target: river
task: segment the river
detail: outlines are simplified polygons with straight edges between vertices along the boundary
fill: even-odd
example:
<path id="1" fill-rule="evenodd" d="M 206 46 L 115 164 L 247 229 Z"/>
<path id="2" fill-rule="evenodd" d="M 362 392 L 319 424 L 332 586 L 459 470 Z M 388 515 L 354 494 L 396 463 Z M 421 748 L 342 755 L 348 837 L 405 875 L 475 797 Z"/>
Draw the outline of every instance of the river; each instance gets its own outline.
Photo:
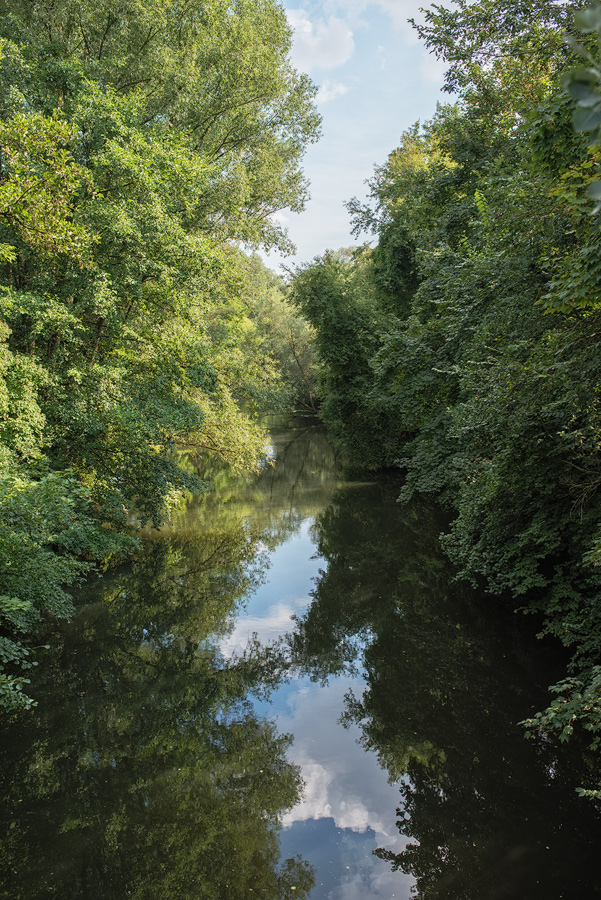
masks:
<path id="1" fill-rule="evenodd" d="M 213 492 L 191 500 L 175 514 L 171 529 L 147 533 L 137 559 L 81 588 L 74 620 L 55 635 L 36 682 L 37 709 L 5 725 L 2 744 L 2 899 L 7 900 L 250 898 L 326 900 L 409 900 L 582 900 L 601 896 L 601 820 L 598 807 L 576 797 L 575 789 L 586 775 L 586 759 L 545 742 L 527 742 L 517 723 L 548 703 L 546 686 L 557 677 L 555 652 L 533 639 L 521 620 L 454 580 L 436 540 L 444 524 L 440 512 L 426 503 L 399 506 L 397 479 L 344 480 L 322 429 L 295 425 L 273 432 L 272 458 L 257 477 L 234 478 L 216 470 Z"/>

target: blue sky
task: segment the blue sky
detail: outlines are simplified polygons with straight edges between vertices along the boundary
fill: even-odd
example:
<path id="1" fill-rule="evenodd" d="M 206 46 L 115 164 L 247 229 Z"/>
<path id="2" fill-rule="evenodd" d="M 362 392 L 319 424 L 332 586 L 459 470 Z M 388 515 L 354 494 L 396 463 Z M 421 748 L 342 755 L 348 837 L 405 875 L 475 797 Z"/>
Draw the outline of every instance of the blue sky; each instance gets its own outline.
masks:
<path id="1" fill-rule="evenodd" d="M 262 256 L 267 264 L 276 271 L 282 261 L 286 264 L 305 262 L 329 249 L 353 245 L 345 203 L 354 196 L 365 197 L 365 181 L 398 144 L 402 132 L 417 120 L 426 121 L 435 111 L 437 100 L 449 99 L 440 92 L 443 74 L 442 65 L 427 52 L 406 20 L 411 17 L 420 18 L 419 0 L 303 0 L 285 0 L 284 4 L 294 35 L 292 62 L 298 69 L 308 73 L 320 89 L 317 99 L 323 119 L 323 137 L 309 149 L 304 161 L 304 170 L 311 183 L 311 198 L 303 214 L 283 213 L 277 217 L 286 227 L 298 250 L 296 257 L 284 259 L 276 253 Z"/>

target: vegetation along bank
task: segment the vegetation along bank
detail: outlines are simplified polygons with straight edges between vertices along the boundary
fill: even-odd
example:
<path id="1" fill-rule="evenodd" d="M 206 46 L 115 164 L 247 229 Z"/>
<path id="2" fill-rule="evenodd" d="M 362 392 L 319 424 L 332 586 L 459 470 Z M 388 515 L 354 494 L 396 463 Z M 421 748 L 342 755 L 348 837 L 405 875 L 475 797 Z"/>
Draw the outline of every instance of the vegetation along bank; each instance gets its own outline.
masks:
<path id="1" fill-rule="evenodd" d="M 601 125 L 600 6 L 577 13 L 577 4 L 457 1 L 451 11 L 434 5 L 417 31 L 428 48 L 447 63 L 446 88 L 459 99 L 439 107 L 433 120 L 409 130 L 370 181 L 370 203 L 349 202 L 356 233 L 370 235 L 376 242 L 358 251 L 329 252 L 297 270 L 290 295 L 314 328 L 322 364 L 323 415 L 335 440 L 356 466 L 374 469 L 400 465 L 407 473 L 400 502 L 417 493 L 436 496 L 452 513 L 452 523 L 441 541 L 460 575 L 524 611 L 537 614 L 543 634 L 555 637 L 569 650 L 568 678 L 551 688 L 554 698 L 547 709 L 526 725 L 529 735 L 547 733 L 566 741 L 577 729 L 596 752 L 601 729 L 601 374 L 599 359 L 601 324 L 601 217 L 598 139 Z M 599 764 L 591 759 L 591 782 L 581 792 L 599 798 Z"/>
<path id="2" fill-rule="evenodd" d="M 300 164 L 304 150 L 320 134 L 313 84 L 289 65 L 290 30 L 276 0 L 194 0 L 188 3 L 7 0 L 0 15 L 0 372 L 0 663 L 0 701 L 12 710 L 32 704 L 35 633 L 43 618 L 71 614 L 70 585 L 95 566 L 132 552 L 140 522 L 160 524 L 181 492 L 202 489 L 202 477 L 179 465 L 180 452 L 216 455 L 235 468 L 253 468 L 265 442 L 257 411 L 318 405 L 336 443 L 353 465 L 371 470 L 400 465 L 407 473 L 401 501 L 417 492 L 436 496 L 453 514 L 443 543 L 460 574 L 541 618 L 543 631 L 565 644 L 571 659 L 567 680 L 554 687 L 556 699 L 528 728 L 567 739 L 577 729 L 592 740 L 591 781 L 582 792 L 599 798 L 594 751 L 601 727 L 601 384 L 599 362 L 601 250 L 598 131 L 601 125 L 600 11 L 545 0 L 456 2 L 452 11 L 432 6 L 418 32 L 428 48 L 446 61 L 449 99 L 429 122 L 408 131 L 370 182 L 371 204 L 348 203 L 357 233 L 372 236 L 361 250 L 329 252 L 297 270 L 287 288 L 242 249 L 288 246 L 271 214 L 283 208 L 300 210 L 308 195 Z M 315 349 L 322 365 L 318 397 Z"/>
<path id="3" fill-rule="evenodd" d="M 284 301 L 276 277 L 238 248 L 287 247 L 287 238 L 270 216 L 281 208 L 301 209 L 308 192 L 299 164 L 305 149 L 319 135 L 320 121 L 313 102 L 316 87 L 289 65 L 290 33 L 283 10 L 272 0 L 217 0 L 189 2 L 23 2 L 8 0 L 0 15 L 0 342 L 0 616 L 0 702 L 9 708 L 29 706 L 34 696 L 33 653 L 39 622 L 46 617 L 68 617 L 73 609 L 68 587 L 92 568 L 129 553 L 137 542 L 137 526 L 149 521 L 159 526 L 182 491 L 201 490 L 203 479 L 178 464 L 180 452 L 215 454 L 236 469 L 254 467 L 266 441 L 255 415 L 257 409 L 287 407 L 300 400 L 312 405 L 310 329 Z"/>

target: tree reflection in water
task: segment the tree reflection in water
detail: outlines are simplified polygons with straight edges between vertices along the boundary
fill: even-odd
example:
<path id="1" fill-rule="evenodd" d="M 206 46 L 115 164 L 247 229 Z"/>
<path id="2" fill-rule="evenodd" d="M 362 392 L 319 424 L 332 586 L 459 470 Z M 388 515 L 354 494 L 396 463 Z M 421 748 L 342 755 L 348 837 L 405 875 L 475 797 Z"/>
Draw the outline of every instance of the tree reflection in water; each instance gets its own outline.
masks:
<path id="1" fill-rule="evenodd" d="M 36 713 L 19 717 L 9 723 L 4 742 L 2 773 L 4 839 L 2 844 L 3 898 L 147 898 L 211 898 L 260 896 L 270 898 L 306 897 L 314 880 L 310 868 L 298 858 L 279 863 L 278 823 L 282 812 L 297 802 L 301 785 L 299 770 L 285 760 L 289 739 L 278 735 L 273 724 L 257 718 L 248 696 L 254 692 L 266 692 L 281 678 L 283 662 L 276 652 L 252 644 L 245 653 L 226 661 L 218 650 L 218 638 L 227 630 L 228 616 L 261 579 L 266 562 L 261 553 L 261 531 L 238 521 L 191 540 L 184 536 L 149 542 L 133 567 L 112 575 L 90 589 L 54 658 L 48 663 Z"/>
<path id="2" fill-rule="evenodd" d="M 545 653 L 501 610 L 455 584 L 437 545 L 441 519 L 428 505 L 398 506 L 396 484 L 350 485 L 335 495 L 338 479 L 332 454 L 319 431 L 279 434 L 279 465 L 265 468 L 258 479 L 222 480 L 218 494 L 191 500 L 179 511 L 169 534 L 150 535 L 135 564 L 106 576 L 79 597 L 79 614 L 40 669 L 37 711 L 8 720 L 1 745 L 2 899 L 137 900 L 309 897 L 314 879 L 310 867 L 298 857 L 280 862 L 278 828 L 281 815 L 299 800 L 300 772 L 285 759 L 289 741 L 254 711 L 252 696 L 267 696 L 293 668 L 318 680 L 344 670 L 364 671 L 366 689 L 361 696 L 347 696 L 343 719 L 359 724 L 365 749 L 373 752 L 401 793 L 398 826 L 409 842 L 402 852 L 377 851 L 393 868 L 414 876 L 420 900 L 587 900 L 598 881 L 599 819 L 593 806 L 576 798 L 574 788 L 582 779 L 551 745 L 529 745 L 515 723 L 546 703 L 546 686 L 557 674 L 546 673 Z M 314 600 L 286 647 L 250 643 L 245 652 L 227 658 L 219 649 L 235 615 L 265 575 L 269 551 L 323 509 L 314 527 L 324 565 L 314 591 Z"/>
<path id="3" fill-rule="evenodd" d="M 382 484 L 339 493 L 315 525 L 320 553 L 327 562 L 313 593 L 313 602 L 290 641 L 298 668 L 319 679 L 358 665 L 365 669 L 366 687 L 362 697 L 347 696 L 343 720 L 360 724 L 364 748 L 373 750 L 401 792 L 397 826 L 409 841 L 403 852 L 375 851 L 395 869 L 416 877 L 416 896 L 425 900 L 446 900 L 583 898 L 600 895 L 601 877 L 598 866 L 601 823 L 597 810 L 577 797 L 574 790 L 584 776 L 555 747 L 528 744 L 516 723 L 547 702 L 545 687 L 553 679 L 543 647 L 523 635 L 523 622 L 513 622 L 507 614 L 452 581 L 452 574 L 439 553 L 437 537 L 443 526 L 439 513 L 422 503 L 404 509 L 395 502 L 399 486 Z"/>
<path id="4" fill-rule="evenodd" d="M 161 534 L 149 534 L 135 563 L 89 586 L 78 599 L 79 615 L 52 645 L 60 648 L 46 659 L 36 686 L 38 710 L 3 721 L 1 783 L 0 898 L 30 900 L 54 897 L 94 900 L 248 897 L 252 893 L 275 900 L 307 897 L 314 879 L 311 870 L 300 858 L 279 861 L 278 827 L 282 813 L 298 802 L 301 786 L 299 770 L 285 760 L 289 739 L 255 714 L 250 696 L 268 694 L 284 675 L 287 663 L 277 649 L 250 643 L 245 653 L 225 659 L 218 644 L 232 626 L 233 616 L 265 576 L 268 550 L 287 538 L 303 519 L 324 507 L 338 483 L 333 454 L 320 429 L 301 429 L 276 432 L 277 467 L 266 466 L 259 477 L 233 478 L 219 469 L 211 473 L 217 490 L 201 498 L 190 498 L 175 515 L 173 528 Z"/>

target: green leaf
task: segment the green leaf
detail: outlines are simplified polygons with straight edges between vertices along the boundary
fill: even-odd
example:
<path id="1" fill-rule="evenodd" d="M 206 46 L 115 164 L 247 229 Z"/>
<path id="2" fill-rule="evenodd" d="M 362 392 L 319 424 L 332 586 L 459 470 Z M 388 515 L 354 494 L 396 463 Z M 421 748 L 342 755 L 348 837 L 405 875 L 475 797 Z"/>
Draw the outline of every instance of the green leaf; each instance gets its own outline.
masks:
<path id="1" fill-rule="evenodd" d="M 593 107 L 600 102 L 600 87 L 595 88 L 590 82 L 584 82 L 584 80 L 573 80 L 565 79 L 565 85 L 566 89 L 571 96 L 578 101 L 579 107 Z"/>
<path id="2" fill-rule="evenodd" d="M 594 58 L 590 54 L 574 36 L 568 35 L 566 38 L 566 42 L 576 54 L 594 64 L 595 62 Z"/>
<path id="3" fill-rule="evenodd" d="M 575 22 L 577 26 L 582 32 L 587 33 L 597 32 L 601 34 L 601 4 L 594 4 L 594 5 L 575 14 Z"/>

